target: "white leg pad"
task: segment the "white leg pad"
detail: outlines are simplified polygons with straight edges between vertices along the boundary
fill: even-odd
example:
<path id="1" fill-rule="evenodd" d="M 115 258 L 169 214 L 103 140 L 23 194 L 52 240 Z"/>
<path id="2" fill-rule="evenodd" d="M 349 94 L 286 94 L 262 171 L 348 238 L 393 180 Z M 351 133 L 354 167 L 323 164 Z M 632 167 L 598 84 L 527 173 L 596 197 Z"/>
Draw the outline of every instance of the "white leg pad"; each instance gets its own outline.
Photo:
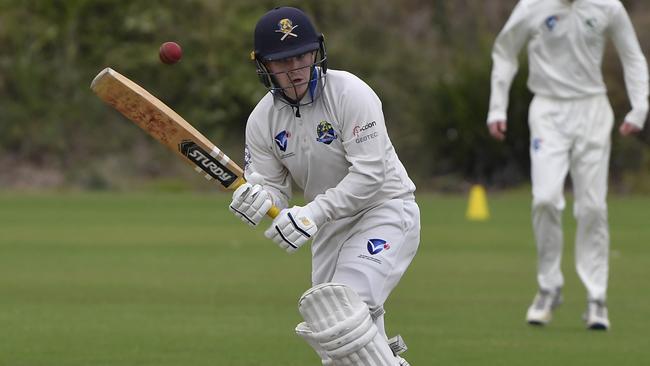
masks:
<path id="1" fill-rule="evenodd" d="M 332 365 L 341 366 L 353 365 L 360 366 L 397 366 L 399 362 L 391 350 L 385 337 L 379 333 L 371 318 L 369 308 L 352 289 L 345 285 L 333 283 L 325 283 L 314 287 L 305 292 L 299 302 L 299 310 L 312 333 L 313 338 L 325 352 L 332 361 Z"/>

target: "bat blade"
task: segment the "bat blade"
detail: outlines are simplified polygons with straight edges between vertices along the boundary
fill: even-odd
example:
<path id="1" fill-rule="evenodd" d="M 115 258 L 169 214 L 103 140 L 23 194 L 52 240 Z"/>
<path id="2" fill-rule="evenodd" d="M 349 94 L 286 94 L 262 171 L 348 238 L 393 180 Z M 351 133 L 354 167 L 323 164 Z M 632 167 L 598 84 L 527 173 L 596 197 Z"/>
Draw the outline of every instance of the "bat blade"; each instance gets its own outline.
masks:
<path id="1" fill-rule="evenodd" d="M 245 182 L 242 169 L 224 153 L 190 124 L 173 110 L 143 88 L 111 68 L 105 68 L 92 81 L 91 88 L 103 101 L 110 105 L 162 144 L 179 155 L 207 179 L 216 181 L 222 190 L 233 190 Z M 275 205 L 267 214 L 272 217 L 276 217 L 279 211 Z"/>

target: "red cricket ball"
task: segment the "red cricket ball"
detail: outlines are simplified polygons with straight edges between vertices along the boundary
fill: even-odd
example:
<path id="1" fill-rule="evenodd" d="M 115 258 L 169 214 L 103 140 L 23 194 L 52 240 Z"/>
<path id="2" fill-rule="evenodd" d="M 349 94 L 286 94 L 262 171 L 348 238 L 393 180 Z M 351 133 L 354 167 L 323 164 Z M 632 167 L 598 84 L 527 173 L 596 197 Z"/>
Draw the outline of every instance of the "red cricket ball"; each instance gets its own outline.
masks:
<path id="1" fill-rule="evenodd" d="M 161 45 L 159 51 L 159 56 L 161 61 L 166 64 L 173 64 L 177 62 L 181 59 L 182 55 L 182 50 L 179 44 L 169 41 L 171 42 L 166 42 Z"/>

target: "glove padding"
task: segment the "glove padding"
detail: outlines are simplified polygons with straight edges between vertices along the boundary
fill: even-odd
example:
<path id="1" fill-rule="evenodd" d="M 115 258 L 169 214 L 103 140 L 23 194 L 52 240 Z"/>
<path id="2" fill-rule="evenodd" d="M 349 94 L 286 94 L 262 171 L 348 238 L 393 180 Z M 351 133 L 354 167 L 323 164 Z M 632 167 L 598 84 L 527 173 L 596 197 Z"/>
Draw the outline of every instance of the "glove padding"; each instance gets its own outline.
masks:
<path id="1" fill-rule="evenodd" d="M 281 211 L 272 224 L 265 232 L 265 236 L 278 244 L 283 249 L 289 253 L 293 253 L 310 239 L 316 233 L 318 229 L 316 224 L 312 218 L 312 214 L 308 208 L 299 206 L 295 206 L 290 209 L 285 209 Z"/>
<path id="2" fill-rule="evenodd" d="M 232 201 L 229 207 L 230 211 L 250 226 L 257 226 L 262 219 L 272 206 L 271 194 L 265 190 L 260 184 L 255 184 L 249 181 L 237 188 L 233 194 Z"/>

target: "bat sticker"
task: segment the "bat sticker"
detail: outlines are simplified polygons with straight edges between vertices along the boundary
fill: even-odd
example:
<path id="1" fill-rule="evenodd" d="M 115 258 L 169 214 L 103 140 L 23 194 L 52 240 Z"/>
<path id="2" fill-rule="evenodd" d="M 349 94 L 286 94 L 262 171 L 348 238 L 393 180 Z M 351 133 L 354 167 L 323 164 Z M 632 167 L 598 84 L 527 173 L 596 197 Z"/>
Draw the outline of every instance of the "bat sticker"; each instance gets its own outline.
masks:
<path id="1" fill-rule="evenodd" d="M 224 187 L 228 187 L 237 179 L 237 175 L 231 171 L 199 146 L 191 140 L 183 140 L 178 147 L 180 152 L 190 160 L 198 167 L 202 169 L 205 173 L 219 181 Z"/>

